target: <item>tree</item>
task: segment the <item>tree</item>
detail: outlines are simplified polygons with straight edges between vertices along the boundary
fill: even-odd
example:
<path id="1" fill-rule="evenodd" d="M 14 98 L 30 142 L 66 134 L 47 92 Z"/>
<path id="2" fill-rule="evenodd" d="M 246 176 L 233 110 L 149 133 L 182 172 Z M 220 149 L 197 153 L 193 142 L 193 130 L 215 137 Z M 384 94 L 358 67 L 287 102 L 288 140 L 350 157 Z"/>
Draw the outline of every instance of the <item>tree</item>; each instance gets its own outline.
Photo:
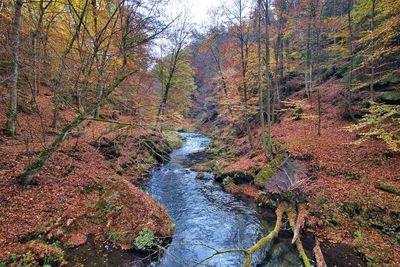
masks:
<path id="1" fill-rule="evenodd" d="M 247 74 L 248 70 L 249 50 L 249 26 L 245 19 L 245 11 L 247 2 L 240 0 L 234 0 L 234 7 L 231 8 L 225 7 L 225 12 L 227 13 L 231 23 L 234 25 L 235 35 L 239 42 L 240 61 L 241 71 L 241 79 L 243 110 L 244 122 L 246 129 L 249 143 L 251 148 L 254 147 L 252 134 L 249 121 L 248 106 L 248 79 Z"/>
<path id="2" fill-rule="evenodd" d="M 167 66 L 161 61 L 160 69 L 160 73 L 161 89 L 162 95 L 157 115 L 158 120 L 160 120 L 160 116 L 164 115 L 165 109 L 170 91 L 172 84 L 173 79 L 180 59 L 182 55 L 182 51 L 186 42 L 190 32 L 189 30 L 191 26 L 188 22 L 187 12 L 179 17 L 179 19 L 173 29 L 169 34 L 169 38 L 171 42 L 170 45 L 167 58 Z"/>
<path id="3" fill-rule="evenodd" d="M 64 50 L 61 57 L 56 77 L 52 85 L 52 90 L 54 94 L 54 101 L 53 116 L 52 127 L 57 130 L 59 117 L 60 105 L 61 101 L 60 90 L 61 83 L 63 78 L 65 69 L 68 67 L 66 62 L 68 54 L 70 53 L 77 38 L 80 32 L 82 25 L 84 22 L 85 15 L 86 13 L 89 0 L 86 0 L 83 7 L 81 12 L 78 16 L 78 21 L 75 28 L 74 32 L 67 46 Z M 75 9 L 74 4 L 69 0 L 68 1 L 70 9 Z"/>
<path id="4" fill-rule="evenodd" d="M 123 18 L 118 26 L 119 30 L 119 34 L 123 35 L 127 33 L 126 38 L 126 42 L 121 45 L 117 50 L 113 51 L 114 57 L 109 57 L 114 59 L 115 69 L 119 70 L 114 72 L 113 79 L 105 86 L 102 95 L 97 94 L 89 105 L 64 127 L 60 133 L 48 148 L 44 149 L 39 155 L 38 159 L 27 166 L 23 174 L 19 176 L 21 184 L 25 187 L 29 187 L 35 174 L 45 165 L 51 156 L 60 146 L 64 142 L 71 132 L 83 122 L 93 116 L 99 108 L 116 88 L 120 87 L 123 82 L 134 73 L 138 73 L 138 66 L 131 62 L 128 54 L 133 54 L 151 41 L 164 31 L 168 26 L 154 22 L 154 27 L 148 27 L 150 22 L 144 23 L 138 23 L 137 27 L 137 31 L 132 32 L 132 24 L 127 24 Z M 119 16 L 124 16 L 123 11 L 134 7 L 130 6 L 124 6 L 124 1 L 118 1 L 118 5 L 114 6 L 113 12 L 110 14 L 109 18 L 103 26 L 100 32 L 105 32 L 111 30 L 114 26 L 110 23 L 115 14 L 119 14 Z M 66 54 L 70 53 L 72 49 L 72 45 L 77 37 L 78 32 L 78 24 L 73 33 L 72 39 L 68 41 L 67 49 L 64 51 L 61 64 L 66 68 Z M 88 1 L 87 1 L 81 12 L 74 12 L 79 15 L 80 27 L 87 28 L 86 20 L 82 19 L 87 7 Z M 91 48 L 89 57 L 93 58 L 96 51 L 96 46 L 90 46 Z M 114 39 L 114 33 L 103 40 L 105 41 L 109 38 L 115 40 L 122 40 L 119 38 Z M 153 14 L 156 10 L 151 8 L 149 13 Z M 62 79 L 58 76 L 59 82 Z M 148 30 L 143 34 L 145 29 Z M 57 73 L 60 74 L 60 69 Z M 130 29 L 123 29 L 127 27 Z"/>
<path id="5" fill-rule="evenodd" d="M 257 66 L 257 76 L 259 99 L 259 109 L 261 128 L 261 135 L 263 148 L 266 155 L 268 155 L 268 149 L 266 141 L 265 132 L 265 123 L 264 112 L 263 89 L 262 78 L 261 55 L 261 34 L 262 12 L 262 1 L 258 0 L 257 3 L 257 58 L 258 59 Z"/>
<path id="6" fill-rule="evenodd" d="M 271 91 L 271 87 L 270 66 L 270 44 L 269 35 L 270 28 L 269 5 L 269 0 L 265 0 L 264 4 L 265 34 L 265 62 L 266 92 L 266 99 L 267 103 L 266 107 L 267 117 L 267 144 L 271 159 L 273 157 L 272 140 L 271 132 L 272 122 Z"/>
<path id="7" fill-rule="evenodd" d="M 39 64 L 38 41 L 40 40 L 42 32 L 43 22 L 46 11 L 50 6 L 54 0 L 48 0 L 45 4 L 45 0 L 40 0 L 38 4 L 39 5 L 38 9 L 40 9 L 36 17 L 35 13 L 36 7 L 36 3 L 30 3 L 34 5 L 30 10 L 34 21 L 34 27 L 32 31 L 32 42 L 33 64 L 33 76 L 32 81 L 33 79 L 32 98 L 32 104 L 36 109 L 36 101 L 37 95 L 39 91 L 39 87 L 40 79 L 39 80 L 40 73 L 40 69 L 41 65 Z"/>
<path id="8" fill-rule="evenodd" d="M 10 89 L 10 94 L 8 114 L 7 115 L 6 132 L 9 136 L 14 137 L 16 133 L 15 127 L 17 114 L 17 96 L 18 88 L 19 66 L 19 57 L 20 35 L 20 31 L 21 17 L 23 4 L 22 0 L 17 0 L 15 3 L 15 9 L 13 31 L 13 41 L 12 45 L 13 59 L 13 76 L 12 80 L 13 80 L 12 86 Z"/>
<path id="9" fill-rule="evenodd" d="M 348 38 L 347 43 L 348 41 L 349 57 L 350 62 L 349 64 L 349 68 L 348 81 L 346 95 L 346 103 L 349 114 L 353 122 L 354 121 L 355 121 L 354 113 L 352 105 L 352 97 L 353 79 L 354 57 L 353 36 L 353 29 L 351 12 L 352 6 L 352 2 L 351 0 L 347 0 L 347 12 L 348 26 L 347 24 L 348 30 Z"/>

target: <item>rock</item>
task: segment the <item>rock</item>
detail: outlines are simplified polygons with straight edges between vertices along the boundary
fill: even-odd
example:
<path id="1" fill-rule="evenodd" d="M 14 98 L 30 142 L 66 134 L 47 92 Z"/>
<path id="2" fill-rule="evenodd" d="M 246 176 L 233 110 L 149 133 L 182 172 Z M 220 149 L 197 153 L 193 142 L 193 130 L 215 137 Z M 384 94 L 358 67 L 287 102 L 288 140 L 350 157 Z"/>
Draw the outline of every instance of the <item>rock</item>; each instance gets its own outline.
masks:
<path id="1" fill-rule="evenodd" d="M 71 237 L 67 240 L 66 245 L 68 247 L 75 247 L 80 246 L 86 243 L 87 241 L 87 236 L 85 234 L 79 233 L 78 233 L 71 235 Z"/>
<path id="2" fill-rule="evenodd" d="M 66 223 L 66 227 L 69 227 L 74 221 L 75 220 L 71 218 L 67 220 Z"/>
<path id="3" fill-rule="evenodd" d="M 396 91 L 385 91 L 387 92 L 382 92 L 380 95 L 380 100 L 385 103 L 390 104 L 400 104 L 400 92 Z"/>
<path id="4" fill-rule="evenodd" d="M 196 176 L 196 179 L 201 179 L 201 180 L 205 178 L 205 176 L 204 172 L 198 172 Z"/>
<path id="5" fill-rule="evenodd" d="M 278 170 L 274 167 L 268 166 L 264 166 L 257 174 L 255 180 L 255 184 L 260 185 L 261 185 L 266 182 L 270 180 L 277 171 Z"/>
<path id="6" fill-rule="evenodd" d="M 233 183 L 237 185 L 244 184 L 248 184 L 253 182 L 254 181 L 254 177 L 250 174 L 238 171 L 234 171 L 230 172 L 227 172 L 219 174 L 215 176 L 215 180 L 219 182 L 223 182 L 224 179 L 228 177 L 231 179 L 232 179 Z"/>
<path id="7" fill-rule="evenodd" d="M 298 186 L 303 178 L 307 177 L 306 173 L 306 169 L 304 164 L 298 161 L 287 158 L 278 165 L 278 163 L 273 164 L 273 167 L 265 167 L 257 174 L 256 179 L 256 184 L 261 185 L 269 192 L 280 193 L 289 191 Z"/>

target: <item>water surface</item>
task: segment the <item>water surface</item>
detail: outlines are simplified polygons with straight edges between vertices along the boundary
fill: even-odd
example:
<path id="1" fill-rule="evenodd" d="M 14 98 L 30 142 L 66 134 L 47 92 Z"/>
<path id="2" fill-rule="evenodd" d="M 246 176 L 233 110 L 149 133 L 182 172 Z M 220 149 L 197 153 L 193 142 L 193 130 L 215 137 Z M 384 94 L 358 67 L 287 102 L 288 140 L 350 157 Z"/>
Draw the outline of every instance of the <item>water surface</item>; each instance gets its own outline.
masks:
<path id="1" fill-rule="evenodd" d="M 213 250 L 204 246 L 194 244 L 204 244 L 218 250 L 222 250 L 238 248 L 248 248 L 267 233 L 273 229 L 275 221 L 265 221 L 260 218 L 261 216 L 253 205 L 233 195 L 223 191 L 220 184 L 214 182 L 212 173 L 206 173 L 204 179 L 196 179 L 197 172 L 190 170 L 191 165 L 197 162 L 196 155 L 205 149 L 210 139 L 203 135 L 191 133 L 179 133 L 185 139 L 182 147 L 172 152 L 170 161 L 151 173 L 151 178 L 145 186 L 146 191 L 164 205 L 176 226 L 176 231 L 173 237 L 172 244 L 165 252 L 158 261 L 151 263 L 152 266 L 192 266 L 213 254 Z M 253 256 L 254 265 L 262 263 L 266 257 L 267 261 L 261 265 L 266 266 L 302 266 L 297 254 L 289 242 L 289 237 L 281 238 L 272 245 L 267 245 L 263 250 Z M 242 252 L 218 255 L 206 261 L 206 265 L 217 266 L 240 266 L 245 258 Z M 267 249 L 270 252 L 266 255 Z"/>

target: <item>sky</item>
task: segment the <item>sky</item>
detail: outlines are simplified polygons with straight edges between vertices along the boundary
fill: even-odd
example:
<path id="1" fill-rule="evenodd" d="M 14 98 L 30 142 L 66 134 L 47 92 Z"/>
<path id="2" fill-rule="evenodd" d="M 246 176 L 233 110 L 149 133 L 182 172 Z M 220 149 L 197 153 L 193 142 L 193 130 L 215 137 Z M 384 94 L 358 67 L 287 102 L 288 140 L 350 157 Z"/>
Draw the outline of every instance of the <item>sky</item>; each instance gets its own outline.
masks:
<path id="1" fill-rule="evenodd" d="M 207 21 L 208 17 L 208 11 L 209 9 L 217 7 L 221 5 L 221 0 L 171 0 L 166 8 L 167 12 L 171 14 L 172 16 L 177 15 L 181 12 L 186 8 L 190 11 L 190 21 L 199 25 Z"/>

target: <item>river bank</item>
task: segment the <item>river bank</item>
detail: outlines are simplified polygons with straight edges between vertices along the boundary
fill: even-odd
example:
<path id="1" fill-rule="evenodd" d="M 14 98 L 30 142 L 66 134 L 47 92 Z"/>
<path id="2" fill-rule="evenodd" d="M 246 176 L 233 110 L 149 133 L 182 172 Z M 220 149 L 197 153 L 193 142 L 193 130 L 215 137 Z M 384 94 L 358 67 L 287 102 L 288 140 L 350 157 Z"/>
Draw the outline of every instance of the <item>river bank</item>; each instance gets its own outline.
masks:
<path id="1" fill-rule="evenodd" d="M 18 135 L 14 140 L 0 133 L 0 252 L 0 265 L 41 265 L 45 264 L 66 265 L 65 250 L 85 244 L 91 237 L 100 242 L 107 242 L 121 248 L 132 248 L 143 231 L 150 231 L 157 237 L 171 236 L 173 230 L 173 226 L 164 208 L 156 201 L 131 183 L 132 180 L 141 181 L 147 176 L 148 171 L 169 155 L 171 148 L 167 141 L 160 132 L 138 128 L 127 127 L 115 129 L 110 134 L 110 123 L 101 121 L 88 121 L 73 132 L 34 179 L 34 185 L 29 189 L 21 188 L 17 177 L 28 163 L 33 161 L 38 155 L 55 137 L 56 133 L 51 127 L 51 93 L 44 87 L 38 97 L 38 102 L 42 116 L 35 112 L 19 114 Z M 61 123 L 68 123 L 75 115 L 74 110 L 65 110 L 61 112 Z M 0 124 L 5 122 L 5 106 L 0 104 Z M 129 125 L 134 118 L 121 115 L 118 120 Z"/>
<path id="2" fill-rule="evenodd" d="M 335 244 L 343 244 L 348 247 L 366 263 L 378 266 L 396 266 L 400 263 L 398 240 L 400 205 L 399 196 L 376 189 L 376 183 L 380 181 L 392 185 L 398 185 L 399 154 L 390 151 L 381 140 L 371 140 L 362 144 L 356 144 L 357 135 L 345 129 L 352 123 L 342 118 L 338 104 L 343 94 L 344 87 L 333 80 L 319 86 L 321 92 L 322 120 L 321 136 L 316 136 L 316 110 L 311 108 L 303 99 L 304 89 L 291 95 L 288 101 L 303 103 L 300 117 L 292 118 L 296 108 L 287 108 L 281 111 L 276 123 L 271 126 L 275 149 L 287 152 L 292 158 L 304 164 L 307 175 L 303 188 L 306 193 L 306 202 L 309 213 L 305 228 L 316 235 L 323 242 L 327 242 L 335 250 Z M 259 199 L 259 193 L 266 190 L 253 182 L 264 167 L 267 180 L 276 172 L 276 167 L 267 160 L 259 142 L 255 149 L 250 148 L 245 131 L 237 126 L 226 123 L 223 118 L 214 116 L 214 120 L 205 120 L 197 126 L 212 137 L 214 141 L 208 149 L 214 159 L 200 166 L 196 166 L 196 170 L 213 171 L 220 174 L 227 173 L 239 173 L 251 178 L 250 182 L 226 180 L 226 188 L 229 192 L 242 194 Z M 260 127 L 257 117 L 251 123 L 253 138 L 258 141 L 260 137 Z M 210 110 L 208 114 L 212 116 L 214 111 Z M 266 204 L 274 206 L 274 201 Z"/>

